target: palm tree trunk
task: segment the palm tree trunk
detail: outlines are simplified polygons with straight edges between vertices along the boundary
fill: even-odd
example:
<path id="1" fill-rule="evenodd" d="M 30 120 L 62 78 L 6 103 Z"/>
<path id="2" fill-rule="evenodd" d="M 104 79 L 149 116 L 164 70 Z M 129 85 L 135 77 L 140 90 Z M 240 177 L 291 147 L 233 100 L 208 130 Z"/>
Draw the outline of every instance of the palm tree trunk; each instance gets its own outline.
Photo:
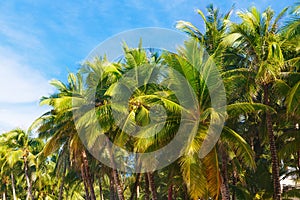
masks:
<path id="1" fill-rule="evenodd" d="M 63 173 L 60 187 L 59 192 L 59 200 L 62 200 L 63 196 L 63 191 L 65 179 L 66 168 L 66 164 L 64 164 Z"/>
<path id="2" fill-rule="evenodd" d="M 189 199 L 188 194 L 188 189 L 186 184 L 184 183 L 183 187 L 184 193 L 184 200 L 188 200 Z"/>
<path id="3" fill-rule="evenodd" d="M 298 162 L 297 165 L 298 163 L 299 176 L 300 178 L 300 148 L 297 153 L 298 155 Z"/>
<path id="4" fill-rule="evenodd" d="M 147 173 L 144 174 L 145 182 L 145 200 L 149 200 L 150 198 L 149 183 L 148 177 Z"/>
<path id="5" fill-rule="evenodd" d="M 152 200 L 156 200 L 158 199 L 157 197 L 157 193 L 154 181 L 154 177 L 153 173 L 149 172 L 147 174 L 149 182 L 150 188 L 152 195 Z"/>
<path id="6" fill-rule="evenodd" d="M 119 200 L 125 200 L 123 192 L 123 188 L 119 177 L 118 171 L 115 169 L 113 169 L 113 175 L 116 185 L 117 188 L 117 192 Z"/>
<path id="7" fill-rule="evenodd" d="M 281 190 L 279 178 L 279 166 L 278 162 L 277 151 L 275 143 L 275 137 L 273 131 L 273 125 L 271 115 L 269 111 L 266 111 L 266 119 L 267 131 L 269 139 L 270 148 L 271 154 L 272 168 L 273 186 L 274 190 L 274 194 L 273 198 L 276 200 L 281 200 Z M 264 104 L 268 106 L 270 105 L 269 98 L 269 92 L 268 85 L 265 84 L 264 87 Z"/>
<path id="8" fill-rule="evenodd" d="M 88 187 L 87 180 L 83 164 L 83 162 L 80 167 L 82 179 L 83 180 L 86 196 L 86 198 L 84 199 L 90 200 L 90 197 Z"/>
<path id="9" fill-rule="evenodd" d="M 172 199 L 173 193 L 173 184 L 170 184 L 169 188 L 168 189 L 168 200 L 172 200 L 173 198 Z"/>
<path id="10" fill-rule="evenodd" d="M 27 184 L 27 198 L 25 199 L 27 199 L 31 198 L 29 199 L 34 200 L 34 198 L 32 192 L 32 187 L 31 182 L 29 177 L 28 168 L 27 158 L 26 156 L 22 157 L 24 158 L 24 168 L 25 176 Z"/>
<path id="11" fill-rule="evenodd" d="M 111 172 L 110 183 L 110 200 L 115 200 L 115 195 L 114 184 L 113 171 Z"/>
<path id="12" fill-rule="evenodd" d="M 117 187 L 117 192 L 119 199 L 119 200 L 123 200 L 125 199 L 124 196 L 123 187 L 119 178 L 118 171 L 115 169 L 117 169 L 114 161 L 114 154 L 113 156 L 112 152 L 109 139 L 107 137 L 107 142 L 109 150 L 110 155 L 110 159 L 112 166 L 114 181 Z"/>
<path id="13" fill-rule="evenodd" d="M 135 196 L 137 196 L 137 191 L 139 183 L 140 175 L 140 173 L 137 173 L 136 175 L 136 179 L 133 187 L 131 193 L 130 200 L 134 200 Z"/>
<path id="14" fill-rule="evenodd" d="M 11 177 L 12 185 L 13 199 L 16 200 L 17 200 L 15 187 L 14 180 L 14 176 L 12 172 L 11 173 Z"/>
<path id="15" fill-rule="evenodd" d="M 87 157 L 85 150 L 82 151 L 82 155 L 83 161 L 84 169 L 86 176 L 87 183 L 90 193 L 91 200 L 96 200 L 93 184 L 93 182 L 91 176 L 89 167 Z"/>
<path id="16" fill-rule="evenodd" d="M 225 155 L 225 150 L 224 150 L 221 145 L 220 151 L 221 151 L 222 166 L 221 167 L 221 177 L 222 181 L 221 186 L 221 190 L 222 200 L 230 200 L 230 195 L 228 179 L 228 172 L 227 167 L 228 161 L 226 153 Z"/>

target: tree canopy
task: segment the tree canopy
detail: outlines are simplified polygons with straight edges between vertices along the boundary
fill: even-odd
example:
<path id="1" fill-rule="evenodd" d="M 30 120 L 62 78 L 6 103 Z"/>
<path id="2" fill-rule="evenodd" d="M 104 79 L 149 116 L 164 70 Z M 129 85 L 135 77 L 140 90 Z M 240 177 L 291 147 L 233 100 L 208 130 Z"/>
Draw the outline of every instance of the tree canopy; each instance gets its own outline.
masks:
<path id="1" fill-rule="evenodd" d="M 83 63 L 78 71 L 67 75 L 67 81 L 54 80 L 50 83 L 56 89 L 54 93 L 40 100 L 40 105 L 48 105 L 50 109 L 33 122 L 29 130 L 14 129 L 0 135 L 0 157 L 1 199 L 85 199 L 89 200 L 120 199 L 185 199 L 281 199 L 300 198 L 300 187 L 295 185 L 286 186 L 279 183 L 289 177 L 297 183 L 300 179 L 300 51 L 300 8 L 298 3 L 276 14 L 270 7 L 260 12 L 255 6 L 237 13 L 240 22 L 230 21 L 234 8 L 224 14 L 212 5 L 207 6 L 207 12 L 198 10 L 199 17 L 204 23 L 204 31 L 191 23 L 182 20 L 177 22 L 176 28 L 188 34 L 189 38 L 174 52 L 143 48 L 141 39 L 137 38 L 137 47 L 129 47 L 123 43 L 123 57 L 116 61 L 109 61 L 104 54 L 91 61 Z M 160 155 L 140 166 L 143 155 L 164 148 L 174 140 L 180 140 L 177 144 L 184 143 L 183 147 L 174 148 L 171 152 L 165 152 L 171 162 L 156 170 L 123 171 L 121 167 L 130 169 L 134 165 L 147 169 L 156 169 Z M 216 124 L 222 123 L 222 129 L 214 145 L 201 152 L 209 136 L 217 131 Z M 126 157 L 114 145 L 136 153 Z M 100 161 L 96 156 L 106 157 L 107 164 Z M 218 104 L 212 99 L 212 93 L 218 96 Z M 184 133 L 182 137 L 175 137 L 180 130 Z"/>

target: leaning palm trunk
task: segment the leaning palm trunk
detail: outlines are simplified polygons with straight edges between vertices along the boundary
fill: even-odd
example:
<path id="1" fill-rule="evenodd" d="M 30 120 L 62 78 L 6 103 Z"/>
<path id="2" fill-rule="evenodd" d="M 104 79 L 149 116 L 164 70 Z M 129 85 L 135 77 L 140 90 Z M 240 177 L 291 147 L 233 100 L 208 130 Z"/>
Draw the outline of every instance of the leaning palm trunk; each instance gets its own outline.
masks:
<path id="1" fill-rule="evenodd" d="M 84 184 L 84 187 L 86 195 L 86 199 L 88 199 L 89 200 L 90 198 L 88 187 L 87 181 L 86 178 L 87 180 L 84 168 L 83 163 L 82 163 L 80 167 L 82 179 Z"/>
<path id="2" fill-rule="evenodd" d="M 29 176 L 28 170 L 28 166 L 27 157 L 26 156 L 22 157 L 24 158 L 24 168 L 25 176 L 27 184 L 28 189 L 27 190 L 27 195 L 26 199 L 30 199 L 29 198 L 32 200 L 34 200 L 34 198 L 32 192 L 32 187 L 31 182 Z"/>
<path id="3" fill-rule="evenodd" d="M 152 200 L 156 200 L 158 199 L 157 197 L 157 193 L 154 181 L 154 177 L 153 173 L 149 172 L 147 174 L 149 182 L 150 188 L 152 195 Z"/>
<path id="4" fill-rule="evenodd" d="M 11 179 L 12 185 L 13 199 L 16 200 L 17 200 L 15 187 L 14 180 L 14 176 L 12 172 L 11 173 Z"/>
<path id="5" fill-rule="evenodd" d="M 273 182 L 274 192 L 274 196 L 273 196 L 275 200 L 281 200 L 281 191 L 279 177 L 279 166 L 278 162 L 277 151 L 275 143 L 275 138 L 273 132 L 272 122 L 271 115 L 269 111 L 266 111 L 266 119 L 267 131 L 269 139 L 270 149 L 271 153 L 272 169 Z M 269 100 L 269 94 L 268 85 L 264 85 L 264 104 L 268 106 L 270 105 Z"/>
<path id="6" fill-rule="evenodd" d="M 113 175 L 116 185 L 117 188 L 117 192 L 119 200 L 125 200 L 123 193 L 123 187 L 120 180 L 118 172 L 116 169 L 113 169 Z"/>
<path id="7" fill-rule="evenodd" d="M 86 177 L 87 185 L 89 189 L 90 193 L 91 200 L 96 200 L 93 184 L 92 178 L 90 174 L 90 171 L 88 163 L 87 156 L 85 150 L 82 151 L 83 164 Z"/>

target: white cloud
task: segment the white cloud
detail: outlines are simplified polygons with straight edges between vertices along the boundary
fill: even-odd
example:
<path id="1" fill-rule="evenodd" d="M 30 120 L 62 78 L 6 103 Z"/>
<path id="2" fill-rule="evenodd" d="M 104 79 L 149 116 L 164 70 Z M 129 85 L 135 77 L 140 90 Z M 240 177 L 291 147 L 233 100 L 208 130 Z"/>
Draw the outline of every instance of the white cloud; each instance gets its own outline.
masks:
<path id="1" fill-rule="evenodd" d="M 16 128 L 21 128 L 25 130 L 29 128 L 33 121 L 39 117 L 49 109 L 48 107 L 40 107 L 37 102 L 33 102 L 35 103 L 25 104 L 10 104 L 0 105 L 0 134 L 4 132 L 10 131 L 11 129 Z"/>
<path id="2" fill-rule="evenodd" d="M 43 46 L 42 45 L 38 39 L 34 36 L 34 29 L 30 29 L 30 28 L 24 25 L 22 26 L 19 25 L 14 23 L 9 23 L 8 21 L 0 20 L 0 24 L 1 28 L 0 33 L 1 34 L 5 37 L 7 42 L 9 42 L 18 46 L 23 46 L 21 47 L 31 49 L 36 48 L 40 48 Z"/>
<path id="3" fill-rule="evenodd" d="M 48 81 L 41 73 L 41 72 L 30 67 L 26 63 L 22 55 L 18 55 L 8 48 L 0 47 L 0 117 L 0 133 L 11 130 L 12 129 L 18 127 L 26 130 L 34 120 L 44 113 L 48 108 L 39 106 L 38 104 L 40 97 L 48 95 L 54 91 L 48 82 Z"/>
<path id="4" fill-rule="evenodd" d="M 0 46 L 0 130 L 0 134 L 13 128 L 19 127 L 25 129 L 27 129 L 32 122 L 49 108 L 41 107 L 38 104 L 40 98 L 53 92 L 53 88 L 49 84 L 47 80 L 42 73 L 46 73 L 44 69 L 39 69 L 35 66 L 47 66 L 51 57 L 48 52 L 47 48 L 45 48 L 41 40 L 44 31 L 35 26 L 36 19 L 29 13 L 23 12 L 14 12 L 14 3 L 9 3 L 7 2 L 0 5 L 0 38 L 3 42 Z"/>
<path id="5" fill-rule="evenodd" d="M 39 71 L 31 68 L 27 66 L 25 62 L 20 55 L 14 53 L 7 48 L 0 47 L 0 95 L 0 103 L 6 102 L 7 103 L 12 103 L 31 102 L 39 100 L 42 96 L 51 93 L 52 89 L 48 82 L 42 75 Z"/>

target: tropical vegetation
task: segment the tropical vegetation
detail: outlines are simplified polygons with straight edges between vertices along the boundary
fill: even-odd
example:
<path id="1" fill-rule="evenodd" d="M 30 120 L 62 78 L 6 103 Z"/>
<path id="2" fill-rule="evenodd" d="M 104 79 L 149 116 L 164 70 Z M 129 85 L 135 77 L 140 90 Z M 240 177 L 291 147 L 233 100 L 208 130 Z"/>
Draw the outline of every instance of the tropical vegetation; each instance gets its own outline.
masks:
<path id="1" fill-rule="evenodd" d="M 14 129 L 0 135 L 0 192 L 2 200 L 13 199 L 85 199 L 89 200 L 140 199 L 180 199 L 184 200 L 193 199 L 276 199 L 274 200 L 300 198 L 300 187 L 285 188 L 280 181 L 290 177 L 297 183 L 300 179 L 300 3 L 296 3 L 276 14 L 270 7 L 260 12 L 256 7 L 237 12 L 238 22 L 232 21 L 230 18 L 235 9 L 223 14 L 211 4 L 206 11 L 196 10 L 205 26 L 197 27 L 188 21 L 178 21 L 175 28 L 188 34 L 189 38 L 175 53 L 159 50 L 142 48 L 142 39 L 136 49 L 123 44 L 124 55 L 117 60 L 111 61 L 103 55 L 83 64 L 77 72 L 67 74 L 67 81 L 55 80 L 50 81 L 56 90 L 53 94 L 41 98 L 40 104 L 49 106 L 50 110 L 34 121 L 28 130 Z M 129 168 L 132 157 L 125 158 L 112 148 L 112 143 L 131 152 L 148 153 L 162 148 L 172 141 L 182 126 L 186 136 L 186 144 L 182 147 L 180 156 L 166 166 L 156 170 L 141 170 L 137 172 L 120 169 L 119 165 Z M 211 131 L 218 131 L 213 129 L 214 123 L 222 123 L 220 135 L 212 146 L 203 154 L 199 153 Z M 224 89 L 224 100 L 227 104 L 219 109 L 214 106 L 212 91 L 218 93 L 222 85 Z M 108 159 L 107 164 L 96 158 L 99 153 Z M 187 91 L 192 91 L 192 98 L 184 98 Z M 212 68 L 216 68 L 221 79 L 216 78 Z M 127 105 L 121 104 L 124 98 L 128 100 Z M 155 160 L 149 160 L 149 165 L 155 165 Z M 125 95 L 124 91 L 130 91 L 130 97 Z M 178 77 L 183 78 L 187 86 Z M 195 123 L 196 127 L 188 128 Z M 187 121 L 183 126 L 182 120 Z M 101 138 L 107 139 L 101 142 Z"/>

